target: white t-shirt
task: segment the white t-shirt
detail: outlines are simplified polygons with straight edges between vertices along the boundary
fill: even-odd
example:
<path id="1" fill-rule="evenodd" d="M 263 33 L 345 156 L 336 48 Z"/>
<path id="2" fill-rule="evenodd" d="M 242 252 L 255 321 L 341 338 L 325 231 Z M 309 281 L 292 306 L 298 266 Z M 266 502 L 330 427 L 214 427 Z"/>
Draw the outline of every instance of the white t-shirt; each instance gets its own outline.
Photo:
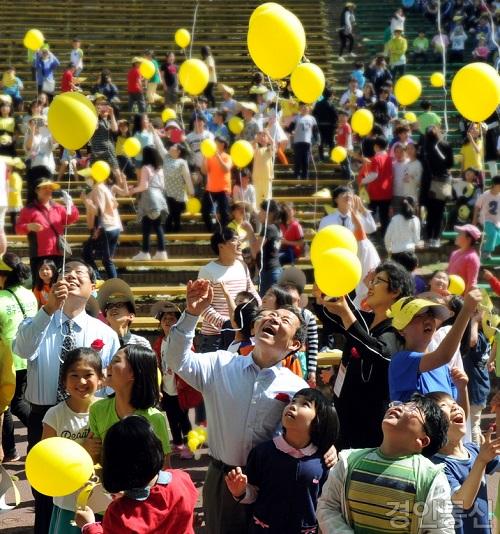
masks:
<path id="1" fill-rule="evenodd" d="M 406 163 L 404 176 L 403 183 L 403 196 L 407 196 L 412 197 L 417 204 L 419 200 L 421 180 L 423 171 L 422 163 L 418 160 L 410 161 Z"/>
<path id="2" fill-rule="evenodd" d="M 483 224 L 488 221 L 496 225 L 496 227 L 500 227 L 500 194 L 494 195 L 488 190 L 481 194 L 477 200 L 476 205 L 479 209 L 479 217 L 481 224 Z"/>
<path id="3" fill-rule="evenodd" d="M 441 343 L 451 329 L 451 325 L 447 325 L 436 330 L 427 348 L 427 352 L 431 352 L 435 350 Z M 452 359 L 448 364 L 450 370 L 454 367 L 458 367 L 462 371 L 464 371 L 463 361 L 460 352 L 459 347 L 455 352 Z"/>
<path id="4" fill-rule="evenodd" d="M 76 49 L 72 49 L 70 53 L 70 60 L 71 64 L 75 66 L 78 69 L 83 69 L 83 54 L 82 50 L 80 48 Z"/>
<path id="5" fill-rule="evenodd" d="M 167 338 L 164 337 L 161 344 L 162 373 L 163 380 L 162 383 L 162 388 L 164 392 L 171 396 L 175 396 L 178 395 L 176 385 L 175 376 L 174 372 L 163 362 L 166 362 L 166 358 L 165 354 L 167 343 Z"/>
<path id="6" fill-rule="evenodd" d="M 43 422 L 55 430 L 58 437 L 70 439 L 80 444 L 84 442 L 90 432 L 89 417 L 89 413 L 77 413 L 70 409 L 65 401 L 64 401 L 49 409 L 43 418 Z M 56 506 L 66 510 L 75 511 L 76 503 L 78 492 L 62 497 L 54 497 L 53 501 Z"/>
<path id="7" fill-rule="evenodd" d="M 203 158 L 200 147 L 202 141 L 206 139 L 214 139 L 214 135 L 206 129 L 201 133 L 197 133 L 194 131 L 190 133 L 186 136 L 186 142 L 194 154 L 194 162 L 197 167 L 201 169 Z"/>
<path id="8" fill-rule="evenodd" d="M 402 214 L 395 214 L 392 218 L 387 228 L 384 238 L 384 242 L 387 252 L 398 253 L 407 251 L 414 252 L 416 245 L 420 239 L 420 220 L 415 216 L 410 219 L 406 219 Z"/>
<path id="9" fill-rule="evenodd" d="M 468 36 L 464 33 L 458 33 L 456 34 L 452 32 L 450 36 L 451 44 L 451 49 L 453 50 L 460 51 L 464 50 L 466 41 Z"/>
<path id="10" fill-rule="evenodd" d="M 393 195 L 401 197 L 405 195 L 404 179 L 408 160 L 399 161 L 393 160 Z"/>
<path id="11" fill-rule="evenodd" d="M 319 225 L 319 230 L 320 230 L 327 226 L 334 224 L 344 226 L 354 232 L 354 224 L 349 213 L 345 215 L 338 210 L 322 218 Z M 360 216 L 361 222 L 364 230 L 367 235 L 377 231 L 377 226 L 370 211 L 367 210 L 365 213 Z"/>
<path id="12" fill-rule="evenodd" d="M 215 62 L 213 56 L 210 55 L 204 60 L 209 70 L 209 83 L 217 83 L 217 77 L 215 67 Z"/>

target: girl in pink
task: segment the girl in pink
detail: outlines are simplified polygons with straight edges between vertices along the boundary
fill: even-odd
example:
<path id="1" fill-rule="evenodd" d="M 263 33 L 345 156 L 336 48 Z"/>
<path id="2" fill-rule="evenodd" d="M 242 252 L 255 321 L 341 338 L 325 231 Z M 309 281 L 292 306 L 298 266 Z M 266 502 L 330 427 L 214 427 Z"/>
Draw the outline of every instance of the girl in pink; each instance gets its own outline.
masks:
<path id="1" fill-rule="evenodd" d="M 477 284 L 478 275 L 480 264 L 479 256 L 475 248 L 476 243 L 480 242 L 481 232 L 477 227 L 471 224 L 454 227 L 459 233 L 455 241 L 455 243 L 459 248 L 450 255 L 448 270 L 448 274 L 455 274 L 461 277 L 465 283 L 465 293 L 467 293 L 471 288 Z"/>

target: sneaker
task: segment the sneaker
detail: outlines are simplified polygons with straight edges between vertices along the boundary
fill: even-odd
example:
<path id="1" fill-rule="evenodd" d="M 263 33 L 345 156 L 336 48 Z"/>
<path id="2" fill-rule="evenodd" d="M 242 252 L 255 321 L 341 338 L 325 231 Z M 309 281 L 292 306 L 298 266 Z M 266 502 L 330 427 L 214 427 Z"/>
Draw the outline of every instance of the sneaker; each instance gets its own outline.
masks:
<path id="1" fill-rule="evenodd" d="M 440 239 L 435 239 L 430 241 L 430 248 L 436 249 L 441 247 Z"/>
<path id="2" fill-rule="evenodd" d="M 339 62 L 345 63 L 345 60 L 343 56 L 339 56 L 338 59 Z"/>
<path id="3" fill-rule="evenodd" d="M 193 459 L 194 458 L 194 454 L 190 451 L 188 447 L 184 446 L 180 453 L 180 459 L 187 460 Z"/>
<path id="4" fill-rule="evenodd" d="M 351 57 L 357 57 L 357 54 L 353 52 L 352 52 L 348 55 Z"/>
<path id="5" fill-rule="evenodd" d="M 132 258 L 133 261 L 147 261 L 151 260 L 151 256 L 149 252 L 142 252 L 143 251 L 140 252 L 134 256 Z"/>
<path id="6" fill-rule="evenodd" d="M 5 456 L 3 460 L 3 463 L 8 463 L 20 461 L 21 457 L 17 452 L 12 455 Z"/>
<path id="7" fill-rule="evenodd" d="M 168 256 L 166 251 L 157 251 L 155 255 L 151 258 L 154 260 L 164 261 L 168 259 Z"/>

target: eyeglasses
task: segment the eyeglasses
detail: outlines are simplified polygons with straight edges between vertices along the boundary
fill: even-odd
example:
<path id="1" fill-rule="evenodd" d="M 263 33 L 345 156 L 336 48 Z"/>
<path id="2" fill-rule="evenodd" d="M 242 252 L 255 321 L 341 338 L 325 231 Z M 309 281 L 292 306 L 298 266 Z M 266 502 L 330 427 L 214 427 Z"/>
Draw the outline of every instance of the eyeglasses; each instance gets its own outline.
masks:
<path id="1" fill-rule="evenodd" d="M 391 282 L 389 281 L 379 277 L 375 277 L 375 278 L 369 281 L 369 285 L 375 286 L 380 284 L 383 283 L 389 284 Z"/>
<path id="2" fill-rule="evenodd" d="M 409 414 L 416 417 L 422 425 L 425 433 L 429 436 L 429 433 L 424 414 L 421 409 L 416 402 L 411 401 L 405 403 L 401 401 L 393 401 L 388 404 L 389 409 L 392 408 L 399 407 Z"/>
<path id="3" fill-rule="evenodd" d="M 79 278 L 83 279 L 87 278 L 90 278 L 90 274 L 89 274 L 88 270 L 79 268 L 77 269 L 66 267 L 63 272 L 61 269 L 58 274 L 62 274 L 64 278 L 65 277 L 73 273 Z"/>
<path id="4" fill-rule="evenodd" d="M 127 304 L 126 302 L 116 302 L 114 303 L 108 303 L 106 306 L 106 312 L 110 311 L 114 309 L 119 309 L 124 308 L 128 305 Z"/>

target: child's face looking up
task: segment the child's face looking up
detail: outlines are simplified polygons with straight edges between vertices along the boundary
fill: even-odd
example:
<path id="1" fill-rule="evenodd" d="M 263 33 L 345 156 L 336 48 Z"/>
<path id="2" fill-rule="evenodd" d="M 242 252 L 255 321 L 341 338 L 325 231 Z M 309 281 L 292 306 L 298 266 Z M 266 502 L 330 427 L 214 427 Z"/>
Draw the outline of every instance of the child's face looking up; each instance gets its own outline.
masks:
<path id="1" fill-rule="evenodd" d="M 438 326 L 438 322 L 431 310 L 428 310 L 423 313 L 416 315 L 402 331 L 403 335 L 407 341 L 410 340 L 419 340 L 420 343 L 428 345 Z"/>
<path id="2" fill-rule="evenodd" d="M 440 408 L 445 414 L 449 422 L 448 437 L 457 440 L 461 439 L 466 434 L 467 426 L 465 413 L 462 407 L 458 405 L 456 401 L 452 397 L 443 395 L 443 398 L 438 401 L 438 404 Z"/>
<path id="3" fill-rule="evenodd" d="M 311 425 L 316 415 L 316 410 L 314 401 L 309 400 L 300 395 L 293 398 L 291 402 L 284 409 L 282 417 L 282 425 L 287 430 L 292 429 L 303 432 L 307 432 L 310 436 Z"/>

